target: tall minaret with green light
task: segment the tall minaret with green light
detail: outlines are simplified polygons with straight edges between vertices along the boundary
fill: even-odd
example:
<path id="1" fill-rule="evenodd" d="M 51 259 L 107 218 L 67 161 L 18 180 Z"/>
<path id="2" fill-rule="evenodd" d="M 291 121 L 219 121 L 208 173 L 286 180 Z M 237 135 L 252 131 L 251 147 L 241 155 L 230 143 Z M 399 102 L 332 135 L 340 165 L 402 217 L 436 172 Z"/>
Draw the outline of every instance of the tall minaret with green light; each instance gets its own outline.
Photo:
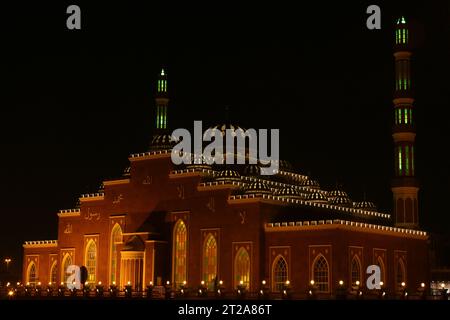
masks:
<path id="1" fill-rule="evenodd" d="M 415 126 L 411 77 L 411 56 L 412 56 L 408 21 L 403 16 L 396 20 L 395 29 L 395 47 L 394 51 L 395 63 L 395 90 L 393 102 L 394 104 L 394 116 L 395 120 L 393 128 L 393 137 L 395 148 L 395 176 L 392 182 L 392 188 L 394 204 L 394 209 L 395 225 L 399 227 L 414 228 L 419 228 L 418 211 L 418 193 L 419 189 L 415 174 Z"/>
<path id="2" fill-rule="evenodd" d="M 156 115 L 155 120 L 156 118 L 155 128 L 159 131 L 165 131 L 168 127 L 168 105 L 169 101 L 167 84 L 168 84 L 167 78 L 167 74 L 164 69 L 162 69 L 158 76 L 157 85 L 157 90 L 155 99 L 156 107 Z"/>

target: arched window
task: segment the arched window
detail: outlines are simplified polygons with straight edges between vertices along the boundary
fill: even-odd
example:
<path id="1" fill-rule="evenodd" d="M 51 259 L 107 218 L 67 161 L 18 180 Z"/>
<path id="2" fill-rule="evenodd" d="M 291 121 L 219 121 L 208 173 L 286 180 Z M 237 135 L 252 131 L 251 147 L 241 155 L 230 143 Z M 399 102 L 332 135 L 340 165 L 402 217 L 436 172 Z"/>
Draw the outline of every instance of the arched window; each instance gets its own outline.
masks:
<path id="1" fill-rule="evenodd" d="M 377 260 L 377 264 L 380 268 L 380 281 L 382 281 L 386 286 L 385 264 L 384 266 L 383 258 L 382 260 L 381 256 L 378 256 Z"/>
<path id="2" fill-rule="evenodd" d="M 216 279 L 217 275 L 217 243 L 215 238 L 212 234 L 208 234 L 204 242 L 203 249 L 203 275 L 202 280 L 207 284 L 210 289 L 214 288 L 214 283 Z"/>
<path id="3" fill-rule="evenodd" d="M 250 283 L 250 257 L 248 252 L 244 247 L 240 247 L 236 254 L 234 264 L 234 283 L 235 287 L 240 284 L 241 280 L 243 282 L 243 286 L 244 284 L 248 290 Z"/>
<path id="4" fill-rule="evenodd" d="M 318 288 L 319 293 L 320 292 L 329 292 L 329 268 L 328 263 L 324 256 L 322 255 L 318 255 L 314 261 L 313 266 L 313 279 Z"/>
<path id="5" fill-rule="evenodd" d="M 68 253 L 66 253 L 62 261 L 61 280 L 65 285 L 67 282 L 67 280 L 70 275 L 67 272 L 68 267 L 73 264 L 71 255 Z"/>
<path id="6" fill-rule="evenodd" d="M 85 258 L 86 266 L 88 273 L 88 277 L 87 281 L 92 283 L 92 282 L 96 283 L 96 276 L 97 254 L 97 248 L 96 243 L 92 240 L 90 240 L 87 245 L 86 248 Z"/>
<path id="7" fill-rule="evenodd" d="M 288 265 L 286 261 L 283 256 L 279 255 L 274 261 L 272 267 L 272 291 L 276 292 L 280 292 L 282 290 L 283 286 L 288 279 Z"/>
<path id="8" fill-rule="evenodd" d="M 185 223 L 180 218 L 174 226 L 173 241 L 173 254 L 174 282 L 177 288 L 184 283 L 183 282 L 187 280 L 187 229 Z"/>
<path id="9" fill-rule="evenodd" d="M 359 258 L 355 255 L 352 260 L 351 263 L 351 285 L 355 285 L 358 280 L 361 284 L 361 263 Z"/>
<path id="10" fill-rule="evenodd" d="M 35 263 L 33 262 L 31 262 L 28 267 L 27 274 L 27 283 L 32 286 L 35 286 L 37 281 L 37 268 Z"/>
<path id="11" fill-rule="evenodd" d="M 406 274 L 405 265 L 402 259 L 400 258 L 397 263 L 396 270 L 396 284 L 397 290 L 401 290 L 402 288 L 402 282 L 405 282 L 406 284 Z"/>
<path id="12" fill-rule="evenodd" d="M 116 223 L 111 232 L 110 245 L 110 284 L 113 284 L 113 282 L 117 282 L 117 267 L 118 263 L 117 262 L 118 259 L 117 246 L 116 242 L 121 242 L 122 240 L 122 230 L 119 224 Z"/>
<path id="13" fill-rule="evenodd" d="M 50 274 L 49 281 L 54 284 L 57 282 L 57 261 L 55 260 L 52 265 L 50 269 Z"/>

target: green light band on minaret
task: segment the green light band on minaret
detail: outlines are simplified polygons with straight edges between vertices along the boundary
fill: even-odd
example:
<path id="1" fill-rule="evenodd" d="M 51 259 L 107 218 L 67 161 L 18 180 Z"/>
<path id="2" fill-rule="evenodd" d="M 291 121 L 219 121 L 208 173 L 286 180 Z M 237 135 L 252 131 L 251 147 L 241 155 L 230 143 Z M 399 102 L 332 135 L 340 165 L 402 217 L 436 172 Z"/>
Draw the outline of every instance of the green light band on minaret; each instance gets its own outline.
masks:
<path id="1" fill-rule="evenodd" d="M 167 91 L 167 81 L 165 80 L 158 80 L 157 92 L 160 93 L 164 92 L 165 94 Z"/>
<path id="2" fill-rule="evenodd" d="M 409 158 L 409 146 L 407 146 L 409 145 L 405 146 L 405 173 L 408 177 L 410 175 Z"/>
<path id="3" fill-rule="evenodd" d="M 160 127 L 159 126 L 159 106 L 157 106 L 156 109 L 156 128 Z"/>
<path id="4" fill-rule="evenodd" d="M 164 129 L 167 129 L 167 108 L 163 109 L 165 110 L 164 115 Z"/>
<path id="5" fill-rule="evenodd" d="M 168 85 L 167 74 L 163 68 L 158 75 L 156 90 L 157 89 L 155 100 L 156 114 L 156 129 L 160 129 L 164 130 L 168 128 L 168 104 L 169 100 L 167 95 L 168 89 Z"/>
<path id="6" fill-rule="evenodd" d="M 167 106 L 163 105 L 157 105 L 156 110 L 157 110 L 156 117 L 156 128 L 159 129 L 167 129 L 167 123 L 168 125 L 167 116 Z"/>
<path id="7" fill-rule="evenodd" d="M 402 147 L 399 147 L 398 150 L 398 163 L 399 175 L 403 174 L 402 173 Z"/>

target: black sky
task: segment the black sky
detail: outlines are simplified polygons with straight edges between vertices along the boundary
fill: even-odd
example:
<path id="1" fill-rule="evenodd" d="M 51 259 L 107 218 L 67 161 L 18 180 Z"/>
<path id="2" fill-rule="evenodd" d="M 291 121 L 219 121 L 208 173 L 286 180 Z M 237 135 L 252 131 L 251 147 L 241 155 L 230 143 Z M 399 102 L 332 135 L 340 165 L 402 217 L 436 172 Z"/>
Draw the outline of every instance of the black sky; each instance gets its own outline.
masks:
<path id="1" fill-rule="evenodd" d="M 417 173 L 421 182 L 420 206 L 422 227 L 429 231 L 450 232 L 450 211 L 446 205 L 450 187 L 450 162 L 448 158 L 450 91 L 450 5 L 448 1 L 399 2 L 391 1 L 377 2 L 382 11 L 382 30 L 371 31 L 366 28 L 366 8 L 371 2 L 338 1 L 333 4 L 321 3 L 291 6 L 280 5 L 244 7 L 238 5 L 192 6 L 143 7 L 129 4 L 95 6 L 82 3 L 82 31 L 65 30 L 65 5 L 38 4 L 13 7 L 3 12 L 1 74 L 0 106 L 2 123 L 0 137 L 2 176 L 0 206 L 2 218 L 0 237 L 0 257 L 13 256 L 17 271 L 23 240 L 56 239 L 57 210 L 74 207 L 79 194 L 96 191 L 102 180 L 119 175 L 126 165 L 129 153 L 145 151 L 152 133 L 154 83 L 159 67 L 165 65 L 168 72 L 171 101 L 169 121 L 172 128 L 192 126 L 193 120 L 202 120 L 207 124 L 223 123 L 226 105 L 231 107 L 230 117 L 243 127 L 280 128 L 282 158 L 290 160 L 301 172 L 314 175 L 327 189 L 341 183 L 354 200 L 362 199 L 364 189 L 369 200 L 374 200 L 382 211 L 391 211 L 390 181 L 393 169 L 393 148 L 391 134 L 393 119 L 393 19 L 401 13 L 412 19 L 416 38 L 413 67 L 417 132 Z"/>

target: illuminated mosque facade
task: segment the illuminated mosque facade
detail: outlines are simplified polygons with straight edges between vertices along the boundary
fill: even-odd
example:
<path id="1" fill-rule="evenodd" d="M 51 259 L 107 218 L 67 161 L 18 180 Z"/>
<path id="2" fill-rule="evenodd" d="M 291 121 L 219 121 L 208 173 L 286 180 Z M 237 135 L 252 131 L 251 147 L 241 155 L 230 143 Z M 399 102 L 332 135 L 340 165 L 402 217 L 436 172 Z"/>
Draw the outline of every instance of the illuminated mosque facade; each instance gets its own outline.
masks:
<path id="1" fill-rule="evenodd" d="M 368 201 L 353 202 L 343 189 L 325 190 L 311 177 L 296 172 L 287 161 L 279 160 L 280 172 L 271 176 L 262 175 L 258 164 L 234 165 L 219 165 L 195 164 L 176 166 L 171 162 L 171 149 L 175 143 L 169 130 L 169 86 L 167 74 L 162 69 L 156 85 L 155 133 L 147 153 L 131 154 L 128 166 L 120 178 L 104 181 L 99 192 L 80 195 L 77 207 L 58 211 L 58 240 L 28 241 L 24 243 L 23 281 L 31 286 L 41 283 L 65 283 L 70 275 L 65 272 L 70 265 L 86 266 L 88 283 L 102 283 L 107 286 L 115 284 L 122 290 L 128 283 L 137 291 L 143 291 L 150 282 L 157 286 L 170 282 L 174 288 L 199 286 L 202 282 L 211 292 L 219 283 L 230 292 L 240 286 L 251 292 L 257 292 L 264 282 L 273 296 L 278 294 L 288 286 L 301 299 L 313 285 L 318 295 L 326 298 L 337 294 L 340 286 L 352 287 L 366 284 L 368 265 L 379 265 L 384 289 L 392 294 L 408 288 L 415 290 L 420 284 L 429 282 L 427 233 L 419 229 L 418 186 L 415 176 L 415 125 L 410 68 L 411 54 L 407 21 L 402 17 L 396 21 L 395 40 L 395 95 L 393 100 L 395 119 L 393 134 L 395 149 L 395 176 L 392 183 L 394 214 L 379 212 L 374 204 Z M 223 132 L 238 127 L 227 123 L 215 127 Z"/>

